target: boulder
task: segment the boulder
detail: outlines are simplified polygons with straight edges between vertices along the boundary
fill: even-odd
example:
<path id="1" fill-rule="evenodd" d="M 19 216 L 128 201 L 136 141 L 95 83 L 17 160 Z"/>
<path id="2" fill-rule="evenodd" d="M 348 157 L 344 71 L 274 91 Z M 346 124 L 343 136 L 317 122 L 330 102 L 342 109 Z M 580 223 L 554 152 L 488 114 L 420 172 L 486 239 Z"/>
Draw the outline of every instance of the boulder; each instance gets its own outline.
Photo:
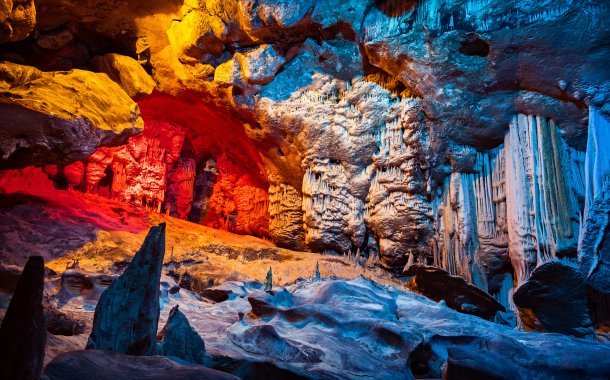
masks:
<path id="1" fill-rule="evenodd" d="M 61 280 L 58 291 L 56 295 L 57 307 L 61 308 L 71 302 L 78 302 L 78 306 L 88 311 L 94 311 L 101 295 L 118 276 L 114 275 L 98 274 L 85 271 L 79 268 L 65 270 L 61 276 Z"/>
<path id="2" fill-rule="evenodd" d="M 66 352 L 58 356 L 47 365 L 41 379 L 48 380 L 78 380 L 82 379 L 99 380 L 105 380 L 109 379 L 118 380 L 144 379 L 151 380 L 173 379 L 178 380 L 236 380 L 237 378 L 222 372 L 207 368 L 190 364 L 179 360 L 159 356 L 145 357 L 130 356 L 110 351 L 86 350 Z"/>
<path id="3" fill-rule="evenodd" d="M 73 39 L 73 36 L 69 29 L 65 28 L 58 28 L 42 34 L 38 37 L 36 41 L 37 45 L 43 48 L 52 50 L 60 48 L 64 46 Z"/>
<path id="4" fill-rule="evenodd" d="M 159 295 L 159 286 L 165 249 L 165 222 L 151 228 L 141 248 L 136 254 L 124 273 L 108 287 L 106 291 L 102 294 L 96 308 L 94 318 L 92 330 L 86 348 L 93 349 L 110 350 L 135 356 L 154 355 L 157 351 L 156 336 L 160 312 Z"/>
<path id="5" fill-rule="evenodd" d="M 3 127 L 0 133 L 0 146 L 2 157 L 0 161 L 0 169 L 13 169 L 36 165 L 59 164 L 70 164 L 90 156 L 101 146 L 117 145 L 143 130 L 143 124 L 138 107 L 120 87 L 109 79 L 106 75 L 77 70 L 66 72 L 42 72 L 34 68 L 3 61 L 0 65 L 0 123 Z"/>
<path id="6" fill-rule="evenodd" d="M 54 335 L 72 336 L 81 334 L 85 331 L 86 323 L 57 310 L 54 306 L 49 305 L 44 308 L 44 313 L 48 332 Z"/>
<path id="7" fill-rule="evenodd" d="M 595 339 L 595 331 L 589 314 L 588 293 L 585 280 L 578 268 L 562 264 L 561 262 L 548 262 L 537 267 L 526 282 L 516 289 L 513 295 L 513 300 L 516 306 L 520 308 L 521 321 L 526 329 L 530 331 L 551 332 L 583 338 Z"/>
<path id="8" fill-rule="evenodd" d="M 108 75 L 114 82 L 118 83 L 125 92 L 132 98 L 151 94 L 154 89 L 156 84 L 152 77 L 146 72 L 139 62 L 130 57 L 111 53 L 101 56 L 97 56 L 92 59 L 92 69 Z"/>
<path id="9" fill-rule="evenodd" d="M 44 357 L 47 332 L 42 302 L 44 286 L 44 259 L 39 256 L 30 256 L 17 283 L 15 291 L 0 327 L 0 379 L 6 380 L 15 379 L 33 380 L 40 378 Z"/>
<path id="10" fill-rule="evenodd" d="M 179 305 L 175 305 L 171 310 L 166 324 L 157 336 L 158 344 L 158 355 L 176 357 L 191 363 L 203 365 L 205 356 L 205 346 L 204 342 L 197 332 L 192 328 L 184 314 L 178 309 Z"/>
<path id="11" fill-rule="evenodd" d="M 484 291 L 468 283 L 461 277 L 453 276 L 441 269 L 419 264 L 413 264 L 402 273 L 406 276 L 412 276 L 408 286 L 413 290 L 437 302 L 444 301 L 449 308 L 468 314 L 475 315 L 484 319 L 493 320 L 497 312 L 507 310 L 500 303 Z"/>

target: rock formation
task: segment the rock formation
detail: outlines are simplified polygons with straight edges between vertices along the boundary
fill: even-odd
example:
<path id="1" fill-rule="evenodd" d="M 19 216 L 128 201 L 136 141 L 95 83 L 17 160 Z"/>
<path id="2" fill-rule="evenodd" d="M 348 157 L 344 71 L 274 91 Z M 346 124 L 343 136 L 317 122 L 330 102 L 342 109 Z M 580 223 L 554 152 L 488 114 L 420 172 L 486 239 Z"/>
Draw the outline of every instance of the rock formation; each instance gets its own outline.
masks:
<path id="1" fill-rule="evenodd" d="M 0 122 L 4 127 L 1 134 L 2 157 L 0 167 L 4 169 L 23 168 L 30 165 L 61 164 L 69 164 L 92 155 L 100 146 L 121 144 L 129 137 L 142 131 L 143 125 L 138 106 L 113 82 L 106 76 L 78 70 L 67 72 L 45 73 L 31 67 L 4 62 L 0 64 L 0 86 L 2 93 L 0 100 L 1 115 Z"/>
<path id="2" fill-rule="evenodd" d="M 21 265 L 33 251 L 54 260 L 95 240 L 98 224 L 82 211 L 52 224 L 34 214 L 52 203 L 64 205 L 66 199 L 98 199 L 105 215 L 120 215 L 123 220 L 103 223 L 138 234 L 153 221 L 195 222 L 202 232 L 209 228 L 271 240 L 274 246 L 295 250 L 294 257 L 305 260 L 320 252 L 355 270 L 350 278 L 379 271 L 446 306 L 520 329 L 553 332 L 606 342 L 609 332 L 610 259 L 607 246 L 610 157 L 605 147 L 610 120 L 609 6 L 600 0 L 499 1 L 304 0 L 152 2 L 135 1 L 0 0 L 0 169 L 15 169 L 0 174 L 0 189 L 9 194 L 1 212 L 16 228 L 0 225 L 0 233 L 8 242 L 0 257 L 5 263 Z M 201 250 L 223 257 L 232 265 L 247 260 L 258 272 L 287 257 L 276 248 L 248 248 L 219 244 L 213 231 L 211 240 L 189 236 L 193 262 L 171 259 L 168 266 L 177 283 L 223 303 L 239 300 L 237 295 L 250 294 L 254 315 L 270 315 L 301 306 L 273 306 L 279 293 L 251 293 L 247 286 L 219 288 Z M 507 364 L 499 348 L 485 360 L 479 346 L 439 353 L 424 342 L 413 370 L 453 378 L 474 376 L 527 378 L 531 374 L 519 360 Z M 274 342 L 273 347 L 255 348 L 261 356 L 298 343 L 286 341 L 281 326 L 240 331 L 250 339 Z M 150 337 L 150 343 L 121 342 L 119 352 L 151 353 L 156 325 L 149 320 L 136 341 Z M 62 292 L 58 299 L 86 297 L 75 269 L 63 274 L 74 279 L 74 292 Z M 65 232 L 66 238 L 43 243 L 48 225 Z M 222 279 L 251 280 L 242 273 L 222 273 Z M 440 362 L 447 363 L 447 374 L 425 369 Z M 105 286 L 98 286 L 90 297 L 96 298 Z M 103 294 L 119 293 L 114 284 Z M 163 285 L 162 303 L 171 290 Z M 145 308 L 158 310 L 151 298 Z M 321 359 L 312 347 L 312 361 Z"/>
<path id="3" fill-rule="evenodd" d="M 44 259 L 39 256 L 31 256 L 28 261 L 18 282 L 14 293 L 1 325 L 0 330 L 0 379 L 39 379 L 42 369 L 45 352 L 45 345 L 47 337 L 47 331 L 42 303 L 44 284 Z"/>
<path id="4" fill-rule="evenodd" d="M 94 380 L 111 379 L 122 380 L 144 377 L 148 379 L 165 379 L 169 378 L 180 379 L 207 380 L 234 380 L 238 378 L 219 371 L 194 365 L 174 359 L 159 356 L 147 357 L 138 357 L 121 354 L 111 351 L 83 350 L 66 353 L 59 356 L 46 366 L 41 379 L 46 380 L 74 380 L 86 378 Z"/>
<path id="5" fill-rule="evenodd" d="M 205 345 L 202 339 L 189 323 L 185 315 L 178 309 L 178 304 L 171 309 L 166 325 L 157 335 L 158 345 L 158 354 L 164 356 L 169 356 L 181 359 L 191 363 L 203 365 L 205 356 Z"/>
<path id="6" fill-rule="evenodd" d="M 157 350 L 156 337 L 160 310 L 159 303 L 159 285 L 163 260 L 165 253 L 165 223 L 151 228 L 143 245 L 123 274 L 109 286 L 101 296 L 96 308 L 92 330 L 87 343 L 87 349 L 110 350 L 131 355 L 142 356 L 148 356 L 156 354 Z"/>

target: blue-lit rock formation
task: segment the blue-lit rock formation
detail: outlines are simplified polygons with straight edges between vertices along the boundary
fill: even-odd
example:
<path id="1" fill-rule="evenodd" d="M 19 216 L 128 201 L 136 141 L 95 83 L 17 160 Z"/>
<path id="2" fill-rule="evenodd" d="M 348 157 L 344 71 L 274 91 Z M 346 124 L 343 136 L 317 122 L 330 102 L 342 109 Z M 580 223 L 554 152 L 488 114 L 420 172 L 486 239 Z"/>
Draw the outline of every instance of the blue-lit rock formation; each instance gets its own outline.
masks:
<path id="1" fill-rule="evenodd" d="M 109 350 L 130 355 L 141 356 L 148 356 L 157 354 L 157 330 L 160 311 L 159 298 L 159 286 L 163 261 L 165 253 L 165 223 L 151 228 L 144 243 L 123 274 L 110 285 L 102 294 L 96 306 L 92 330 L 87 343 L 87 349 L 100 350 Z"/>

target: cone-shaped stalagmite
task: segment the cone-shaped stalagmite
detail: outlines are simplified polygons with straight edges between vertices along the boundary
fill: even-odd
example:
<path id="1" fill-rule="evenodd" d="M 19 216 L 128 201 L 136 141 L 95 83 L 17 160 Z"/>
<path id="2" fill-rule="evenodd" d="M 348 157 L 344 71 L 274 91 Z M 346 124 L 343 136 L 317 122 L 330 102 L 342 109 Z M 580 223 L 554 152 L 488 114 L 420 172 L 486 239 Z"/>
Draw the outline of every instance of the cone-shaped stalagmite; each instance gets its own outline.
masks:
<path id="1" fill-rule="evenodd" d="M 205 345 L 202 339 L 189 323 L 185 315 L 178 309 L 178 304 L 171 309 L 166 325 L 157 336 L 159 343 L 159 350 L 158 355 L 176 357 L 189 362 L 197 364 L 202 364 L 205 356 Z"/>
<path id="2" fill-rule="evenodd" d="M 144 355 L 155 355 L 157 350 L 156 339 L 157 327 L 160 313 L 159 296 L 159 285 L 165 249 L 165 222 L 155 227 L 151 228 L 141 248 L 136 254 L 130 264 L 122 275 L 110 285 L 100 298 L 96 308 L 92 330 L 86 349 L 110 350 L 122 353 L 139 356 Z"/>
<path id="3" fill-rule="evenodd" d="M 0 380 L 27 380 L 40 378 L 45 352 L 46 337 L 47 331 L 42 303 L 44 284 L 44 259 L 40 256 L 31 256 L 28 261 L 17 284 L 15 292 L 6 313 L 0 329 Z"/>

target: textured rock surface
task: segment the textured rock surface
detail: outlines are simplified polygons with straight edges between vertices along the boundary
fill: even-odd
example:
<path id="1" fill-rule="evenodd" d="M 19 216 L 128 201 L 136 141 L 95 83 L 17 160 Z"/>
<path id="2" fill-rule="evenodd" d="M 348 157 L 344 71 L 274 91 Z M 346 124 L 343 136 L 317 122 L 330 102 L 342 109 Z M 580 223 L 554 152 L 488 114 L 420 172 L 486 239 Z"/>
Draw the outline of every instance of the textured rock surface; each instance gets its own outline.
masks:
<path id="1" fill-rule="evenodd" d="M 204 342 L 194 329 L 190 325 L 184 314 L 178 308 L 178 304 L 171 309 L 166 324 L 157 336 L 158 344 L 158 354 L 164 356 L 176 357 L 191 363 L 198 364 L 204 364 L 205 352 L 205 346 Z"/>
<path id="2" fill-rule="evenodd" d="M 17 41 L 25 38 L 33 29 L 36 23 L 36 12 L 35 5 L 33 0 L 3 0 L 0 3 L 0 43 L 8 41 Z"/>
<path id="3" fill-rule="evenodd" d="M 165 379 L 170 378 L 178 380 L 233 380 L 238 378 L 222 372 L 176 360 L 172 360 L 162 356 L 144 357 L 136 357 L 122 354 L 111 351 L 83 350 L 70 352 L 59 356 L 47 365 L 41 379 L 48 380 L 73 380 L 86 378 L 94 380 L 111 379 L 124 380 L 137 378 L 146 379 Z"/>
<path id="4" fill-rule="evenodd" d="M 411 289 L 437 302 L 444 301 L 448 307 L 461 312 L 492 320 L 498 311 L 506 311 L 503 306 L 489 295 L 475 286 L 467 283 L 464 279 L 456 276 L 452 276 L 443 270 L 418 264 L 414 264 L 407 269 L 402 273 L 407 276 L 412 276 L 409 285 Z"/>
<path id="5" fill-rule="evenodd" d="M 513 299 L 517 307 L 529 309 L 521 312 L 521 321 L 528 330 L 554 332 L 584 338 L 592 339 L 595 333 L 592 324 L 587 303 L 587 290 L 585 282 L 578 269 L 570 266 L 563 265 L 559 262 L 546 263 L 535 269 L 528 281 L 515 290 Z"/>
<path id="6" fill-rule="evenodd" d="M 153 355 L 157 352 L 156 337 L 160 309 L 159 302 L 159 284 L 165 249 L 165 223 L 151 228 L 143 245 L 123 274 L 109 286 L 107 290 L 102 294 L 96 308 L 92 331 L 87 344 L 87 349 L 93 349 L 112 350 L 116 352 L 138 356 Z"/>
<path id="7" fill-rule="evenodd" d="M 129 137 L 142 131 L 143 126 L 138 107 L 114 82 L 110 81 L 107 76 L 78 70 L 68 72 L 44 73 L 33 68 L 5 62 L 0 65 L 0 87 L 2 91 L 0 98 L 0 122 L 4 126 L 0 135 L 0 144 L 2 151 L 0 167 L 4 169 L 21 168 L 31 165 L 60 164 L 68 164 L 90 156 L 101 146 L 123 143 Z"/>
<path id="8" fill-rule="evenodd" d="M 42 301 L 44 286 L 44 259 L 39 256 L 32 256 L 28 261 L 18 282 L 12 299 L 0 326 L 0 379 L 39 379 L 45 354 L 45 347 L 47 332 Z"/>
<path id="9" fill-rule="evenodd" d="M 203 314 L 196 303 L 181 303 L 180 308 L 205 341 L 208 354 L 216 358 L 210 365 L 241 377 L 248 373 L 255 377 L 257 366 L 268 366 L 267 378 L 273 378 L 354 379 L 368 376 L 384 379 L 444 378 L 452 373 L 450 360 L 456 361 L 472 360 L 468 363 L 456 363 L 463 367 L 474 367 L 478 372 L 506 376 L 517 373 L 524 379 L 572 379 L 589 378 L 602 379 L 608 376 L 607 362 L 610 349 L 607 345 L 554 334 L 526 333 L 451 310 L 416 293 L 404 292 L 360 278 L 353 280 L 300 281 L 284 290 L 291 293 L 292 305 L 286 304 L 286 300 L 270 296 L 266 301 L 277 309 L 273 317 L 256 317 L 249 302 L 241 298 L 207 306 Z M 470 356 L 459 356 L 458 348 Z"/>
<path id="10" fill-rule="evenodd" d="M 106 55 L 94 57 L 92 61 L 92 68 L 97 71 L 107 74 L 114 82 L 118 83 L 125 92 L 132 98 L 144 95 L 149 95 L 153 90 L 156 84 L 153 80 L 137 61 L 129 57 L 116 54 L 104 54 Z"/>

